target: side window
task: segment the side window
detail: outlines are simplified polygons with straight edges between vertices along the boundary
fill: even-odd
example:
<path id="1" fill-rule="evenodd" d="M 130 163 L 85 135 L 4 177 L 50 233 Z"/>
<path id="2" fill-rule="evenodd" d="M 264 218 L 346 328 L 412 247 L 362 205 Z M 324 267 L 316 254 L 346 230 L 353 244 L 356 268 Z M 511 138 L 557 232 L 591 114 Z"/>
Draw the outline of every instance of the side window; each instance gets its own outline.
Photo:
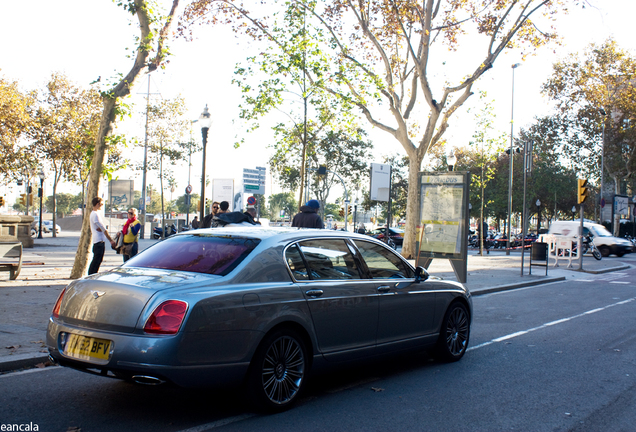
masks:
<path id="1" fill-rule="evenodd" d="M 309 267 L 312 280 L 340 280 L 361 279 L 360 273 L 352 254 L 344 240 L 336 239 L 329 239 L 327 240 L 314 240 L 304 241 L 299 243 L 300 249 Z"/>
<path id="2" fill-rule="evenodd" d="M 293 245 L 286 250 L 285 257 L 288 266 L 292 273 L 295 280 L 308 280 L 309 276 L 305 265 L 297 245 Z"/>
<path id="3" fill-rule="evenodd" d="M 355 244 L 360 251 L 362 257 L 366 263 L 372 278 L 376 279 L 399 278 L 414 278 L 414 273 L 411 268 L 407 265 L 397 256 L 392 252 L 381 246 L 369 242 L 358 240 L 354 240 Z"/>

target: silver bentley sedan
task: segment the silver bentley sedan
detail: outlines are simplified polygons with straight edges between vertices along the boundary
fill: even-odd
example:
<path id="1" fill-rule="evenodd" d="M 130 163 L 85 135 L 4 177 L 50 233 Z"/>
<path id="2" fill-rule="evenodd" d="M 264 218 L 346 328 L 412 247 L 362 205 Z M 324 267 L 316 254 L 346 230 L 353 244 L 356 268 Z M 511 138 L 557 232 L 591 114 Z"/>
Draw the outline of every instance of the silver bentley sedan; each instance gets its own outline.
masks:
<path id="1" fill-rule="evenodd" d="M 434 348 L 442 359 L 453 362 L 462 358 L 468 346 L 473 302 L 469 293 L 461 284 L 433 278 L 421 267 L 415 269 L 404 259 L 382 243 L 368 236 L 339 231 L 287 228 L 242 227 L 203 229 L 179 234 L 157 243 L 115 269 L 73 281 L 61 293 L 52 311 L 46 338 L 51 357 L 61 365 L 102 375 L 148 384 L 169 382 L 185 387 L 245 384 L 250 399 L 269 410 L 283 410 L 294 404 L 302 390 L 311 369 L 406 349 Z"/>

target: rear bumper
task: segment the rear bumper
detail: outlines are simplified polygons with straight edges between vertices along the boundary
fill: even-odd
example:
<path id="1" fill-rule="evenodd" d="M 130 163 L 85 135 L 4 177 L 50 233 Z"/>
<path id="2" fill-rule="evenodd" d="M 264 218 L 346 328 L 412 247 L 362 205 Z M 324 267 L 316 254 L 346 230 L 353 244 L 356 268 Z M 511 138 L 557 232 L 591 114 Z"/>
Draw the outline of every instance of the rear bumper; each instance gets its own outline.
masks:
<path id="1" fill-rule="evenodd" d="M 241 383 L 245 376 L 249 367 L 249 361 L 244 358 L 236 361 L 226 361 L 210 358 L 196 361 L 184 354 L 184 339 L 182 334 L 166 337 L 159 337 L 137 334 L 125 334 L 113 332 L 93 331 L 61 324 L 50 319 L 47 332 L 46 343 L 50 356 L 61 365 L 85 372 L 113 378 L 131 379 L 135 376 L 143 376 L 185 387 L 211 387 L 235 385 Z M 112 341 L 112 352 L 107 360 L 88 360 L 72 357 L 63 353 L 60 338 L 60 332 L 70 333 Z M 186 363 L 184 357 L 189 359 Z"/>

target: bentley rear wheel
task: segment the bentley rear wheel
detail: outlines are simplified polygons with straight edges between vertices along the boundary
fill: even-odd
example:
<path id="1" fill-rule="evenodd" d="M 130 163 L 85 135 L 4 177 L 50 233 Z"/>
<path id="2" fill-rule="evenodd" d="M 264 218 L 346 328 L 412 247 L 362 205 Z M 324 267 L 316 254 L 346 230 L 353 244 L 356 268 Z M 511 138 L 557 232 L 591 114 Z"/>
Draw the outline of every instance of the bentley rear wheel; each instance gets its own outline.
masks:
<path id="1" fill-rule="evenodd" d="M 304 386 L 308 369 L 308 359 L 306 347 L 301 337 L 293 329 L 282 329 L 269 334 L 262 342 L 257 351 L 251 364 L 248 379 L 248 391 L 251 399 L 261 407 L 271 411 L 283 411 L 290 408 L 297 400 Z"/>

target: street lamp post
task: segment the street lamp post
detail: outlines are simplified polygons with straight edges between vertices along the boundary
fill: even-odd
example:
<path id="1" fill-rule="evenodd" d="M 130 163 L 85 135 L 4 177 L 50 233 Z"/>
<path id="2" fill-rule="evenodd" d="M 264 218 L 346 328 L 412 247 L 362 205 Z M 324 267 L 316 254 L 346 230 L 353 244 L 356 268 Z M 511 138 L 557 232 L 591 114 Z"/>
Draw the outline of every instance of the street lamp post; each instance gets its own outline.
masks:
<path id="1" fill-rule="evenodd" d="M 540 199 L 537 199 L 536 203 L 537 209 L 537 235 L 539 235 L 541 221 L 541 217 L 540 210 L 541 203 Z"/>
<path id="2" fill-rule="evenodd" d="M 605 110 L 601 108 L 599 112 L 600 112 L 603 117 L 602 128 L 602 152 L 600 172 L 601 177 L 600 186 L 600 198 L 599 203 L 600 209 L 599 213 L 599 218 L 598 222 L 601 223 L 603 222 L 603 210 L 605 203 L 603 196 L 604 178 L 604 155 L 605 133 L 605 128 L 606 114 Z"/>
<path id="3" fill-rule="evenodd" d="M 510 149 L 510 162 L 509 185 L 508 208 L 508 233 L 506 243 L 506 255 L 510 254 L 511 225 L 512 201 L 513 173 L 513 153 L 514 119 L 514 75 L 515 69 L 521 65 L 520 63 L 511 64 L 512 72 L 511 115 Z"/>
<path id="4" fill-rule="evenodd" d="M 187 188 L 191 188 L 191 166 L 192 168 L 191 160 L 193 140 L 192 133 L 192 125 L 199 120 L 197 119 L 191 121 L 190 134 L 190 141 L 188 145 L 189 152 L 188 165 L 188 184 Z M 186 192 L 187 202 L 186 204 L 187 208 L 187 212 L 186 223 L 188 226 L 190 222 L 189 219 L 189 213 L 191 202 L 191 192 Z"/>
<path id="5" fill-rule="evenodd" d="M 202 136 L 203 151 L 201 186 L 200 209 L 200 221 L 203 221 L 205 214 L 205 182 L 206 160 L 206 148 L 209 128 L 210 128 L 212 122 L 211 115 L 208 110 L 207 103 L 204 109 L 199 118 L 199 122 L 201 126 Z"/>
<path id="6" fill-rule="evenodd" d="M 39 217 L 39 226 L 38 239 L 42 239 L 42 218 L 43 196 L 43 183 L 45 176 L 45 175 L 42 168 L 38 175 L 39 175 L 40 181 L 39 196 L 40 200 Z M 55 229 L 55 227 L 52 228 Z"/>

